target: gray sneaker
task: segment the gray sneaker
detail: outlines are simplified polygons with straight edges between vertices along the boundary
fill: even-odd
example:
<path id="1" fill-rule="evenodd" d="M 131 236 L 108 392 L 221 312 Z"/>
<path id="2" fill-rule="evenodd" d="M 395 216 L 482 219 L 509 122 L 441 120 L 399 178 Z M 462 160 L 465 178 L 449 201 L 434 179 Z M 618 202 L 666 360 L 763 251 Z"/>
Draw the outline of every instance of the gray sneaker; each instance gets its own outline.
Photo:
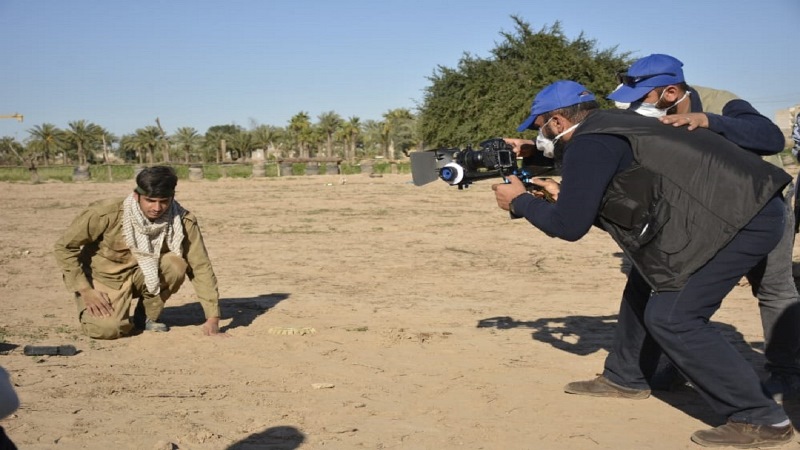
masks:
<path id="1" fill-rule="evenodd" d="M 164 323 L 156 322 L 148 318 L 145 322 L 144 331 L 161 332 L 165 332 L 169 331 L 169 327 Z"/>
<path id="2" fill-rule="evenodd" d="M 786 400 L 790 400 L 800 398 L 800 375 L 796 374 L 775 372 L 770 375 L 768 379 L 763 382 L 763 390 L 778 403 L 781 404 Z"/>
<path id="3" fill-rule="evenodd" d="M 566 385 L 564 389 L 566 393 L 590 396 L 635 399 L 645 399 L 649 397 L 652 392 L 648 389 L 635 389 L 622 386 L 611 381 L 602 375 L 597 376 L 594 380 L 573 382 Z"/>
<path id="4" fill-rule="evenodd" d="M 782 427 L 763 425 L 758 425 L 729 421 L 725 424 L 708 430 L 697 431 L 691 436 L 691 440 L 700 445 L 708 447 L 718 447 L 731 446 L 737 448 L 762 448 L 779 446 L 793 441 L 793 428 L 791 424 Z"/>

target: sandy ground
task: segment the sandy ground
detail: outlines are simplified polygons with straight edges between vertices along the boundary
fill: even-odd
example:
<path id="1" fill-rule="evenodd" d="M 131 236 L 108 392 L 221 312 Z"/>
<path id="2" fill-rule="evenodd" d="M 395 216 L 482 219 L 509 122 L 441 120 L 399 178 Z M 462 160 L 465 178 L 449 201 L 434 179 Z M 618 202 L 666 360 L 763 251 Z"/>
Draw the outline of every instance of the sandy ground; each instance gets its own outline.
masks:
<path id="1" fill-rule="evenodd" d="M 616 245 L 597 229 L 576 244 L 552 239 L 497 208 L 487 180 L 462 191 L 439 182 L 415 188 L 409 175 L 355 176 L 331 176 L 180 182 L 177 199 L 198 216 L 220 282 L 223 323 L 229 339 L 201 335 L 202 312 L 189 283 L 169 301 L 162 319 L 173 327 L 169 333 L 148 333 L 115 341 L 93 341 L 79 334 L 75 310 L 52 256 L 52 245 L 70 221 L 90 201 L 129 193 L 134 183 L 4 184 L 0 190 L 0 325 L 4 340 L 0 364 L 10 372 L 23 406 L 0 424 L 21 449 L 667 449 L 698 448 L 688 440 L 691 432 L 723 423 L 693 391 L 659 393 L 646 400 L 597 399 L 564 394 L 566 382 L 591 378 L 600 372 L 612 338 L 624 278 Z M 735 288 L 714 320 L 763 375 L 762 336 L 757 307 L 746 286 Z M 29 344 L 75 344 L 77 356 L 23 356 L 22 347 Z M 314 328 L 315 334 L 272 334 L 280 327 Z M 786 405 L 796 425 L 800 411 Z"/>

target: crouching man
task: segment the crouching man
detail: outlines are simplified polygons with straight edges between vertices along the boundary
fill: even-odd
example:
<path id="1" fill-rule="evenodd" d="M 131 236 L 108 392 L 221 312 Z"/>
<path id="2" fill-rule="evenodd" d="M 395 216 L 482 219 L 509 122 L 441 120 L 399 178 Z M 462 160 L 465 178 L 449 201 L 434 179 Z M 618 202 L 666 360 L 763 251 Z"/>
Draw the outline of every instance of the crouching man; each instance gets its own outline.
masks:
<path id="1" fill-rule="evenodd" d="M 168 332 L 168 325 L 158 322 L 166 300 L 177 291 L 188 276 L 202 305 L 207 320 L 201 328 L 206 335 L 219 335 L 219 297 L 216 278 L 195 216 L 181 207 L 174 199 L 177 177 L 173 168 L 165 166 L 154 166 L 142 170 L 136 177 L 136 189 L 124 199 L 110 199 L 94 202 L 76 218 L 55 245 L 55 256 L 63 272 L 63 280 L 68 290 L 74 294 L 82 330 L 87 336 L 98 339 L 113 339 L 132 334 L 139 330 Z M 134 298 L 138 301 L 132 318 L 130 312 Z"/>

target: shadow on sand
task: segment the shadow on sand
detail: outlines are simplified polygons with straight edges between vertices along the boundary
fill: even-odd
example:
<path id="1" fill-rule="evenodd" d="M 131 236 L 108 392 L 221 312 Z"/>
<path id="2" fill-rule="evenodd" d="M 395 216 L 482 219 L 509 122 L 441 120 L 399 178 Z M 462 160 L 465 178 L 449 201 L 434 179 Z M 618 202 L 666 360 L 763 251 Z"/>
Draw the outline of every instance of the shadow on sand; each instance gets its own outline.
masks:
<path id="1" fill-rule="evenodd" d="M 305 440 L 305 435 L 293 426 L 275 426 L 258 433 L 253 434 L 229 446 L 226 450 L 292 450 L 298 448 Z"/>
<path id="2" fill-rule="evenodd" d="M 611 348 L 617 323 L 617 314 L 604 316 L 572 316 L 541 318 L 534 320 L 516 320 L 508 316 L 493 317 L 479 320 L 477 328 L 495 328 L 499 330 L 518 328 L 532 329 L 531 339 L 549 344 L 555 348 L 580 356 L 588 355 L 603 350 L 609 352 Z M 654 390 L 652 395 L 662 401 L 711 426 L 717 426 L 725 423 L 725 418 L 715 414 L 693 388 L 682 383 L 678 383 L 669 390 Z M 715 322 L 711 323 L 730 341 L 754 367 L 761 377 L 765 376 L 764 368 L 763 342 L 747 342 L 739 331 L 729 324 Z M 795 424 L 800 417 L 800 405 L 793 407 L 787 404 L 785 408 Z M 576 380 L 564 380 L 564 384 Z M 586 380 L 591 378 L 591 374 L 587 374 Z M 603 367 L 598 367 L 597 373 L 601 371 Z"/>
<path id="3" fill-rule="evenodd" d="M 221 333 L 237 328 L 249 326 L 255 319 L 269 310 L 280 302 L 289 298 L 290 294 L 286 293 L 271 293 L 247 298 L 224 298 L 220 299 L 221 320 L 233 319 L 229 324 L 220 328 Z M 205 322 L 204 311 L 198 302 L 177 306 L 166 306 L 159 319 L 171 327 L 196 326 Z"/>

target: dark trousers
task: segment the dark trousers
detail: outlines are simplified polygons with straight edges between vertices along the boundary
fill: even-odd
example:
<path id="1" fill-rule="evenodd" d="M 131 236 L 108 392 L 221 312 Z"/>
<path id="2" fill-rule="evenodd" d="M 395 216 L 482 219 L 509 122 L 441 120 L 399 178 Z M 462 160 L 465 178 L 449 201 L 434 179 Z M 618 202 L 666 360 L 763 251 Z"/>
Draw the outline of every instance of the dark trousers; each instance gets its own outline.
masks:
<path id="1" fill-rule="evenodd" d="M 747 274 L 747 279 L 751 286 L 753 294 L 758 300 L 764 335 L 766 363 L 765 368 L 770 372 L 800 375 L 800 301 L 793 274 L 793 250 L 795 238 L 795 219 L 792 210 L 792 200 L 794 190 L 789 190 L 792 194 L 787 196 L 784 208 L 786 218 L 783 234 L 778 244 L 767 256 Z"/>
<path id="2" fill-rule="evenodd" d="M 734 421 L 771 425 L 788 419 L 783 409 L 764 393 L 756 371 L 739 352 L 709 321 L 725 297 L 743 276 L 759 263 L 776 245 L 781 238 L 784 222 L 783 199 L 777 195 L 737 235 L 704 266 L 691 276 L 686 285 L 679 291 L 653 292 L 637 271 L 632 270 L 624 291 L 613 347 L 605 363 L 604 375 L 612 381 L 631 388 L 649 389 L 648 380 L 655 370 L 660 354 L 659 347 L 716 412 Z"/>
<path id="3" fill-rule="evenodd" d="M 0 450 L 17 450 L 17 448 L 13 442 L 9 439 L 5 433 L 4 429 L 0 426 Z"/>

